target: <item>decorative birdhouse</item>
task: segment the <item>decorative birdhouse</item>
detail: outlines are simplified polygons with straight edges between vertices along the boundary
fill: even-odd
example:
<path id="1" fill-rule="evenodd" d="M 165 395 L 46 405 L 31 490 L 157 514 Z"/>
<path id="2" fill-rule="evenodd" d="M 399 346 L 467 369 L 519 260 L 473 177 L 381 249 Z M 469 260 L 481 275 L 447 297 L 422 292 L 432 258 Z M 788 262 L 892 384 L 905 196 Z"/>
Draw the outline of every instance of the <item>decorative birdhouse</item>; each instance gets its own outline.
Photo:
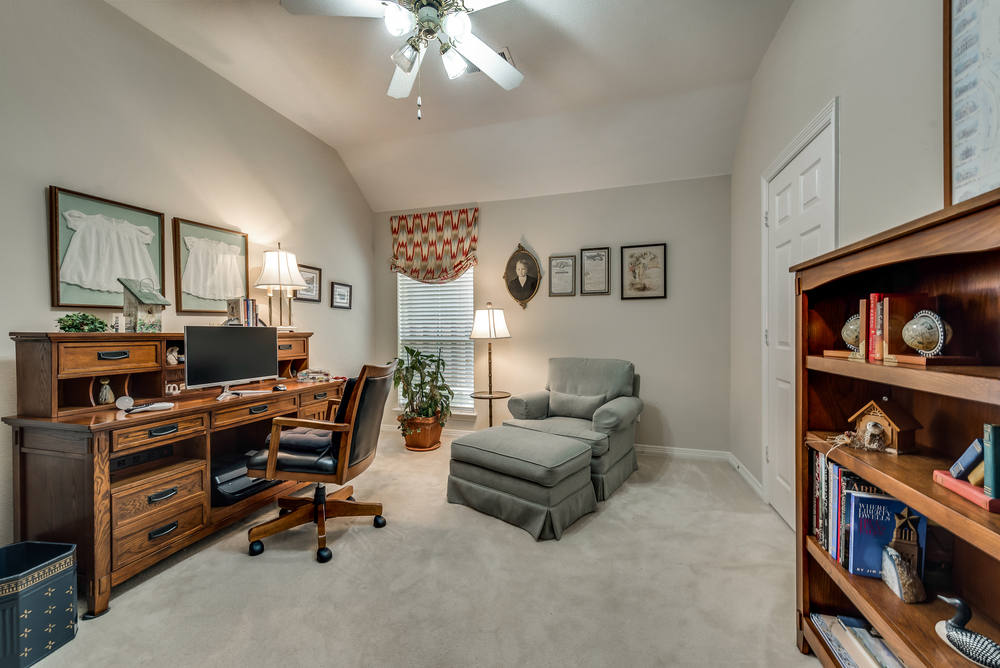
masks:
<path id="1" fill-rule="evenodd" d="M 171 305 L 160 293 L 155 291 L 150 280 L 144 279 L 149 285 L 148 289 L 144 288 L 141 281 L 133 279 L 117 278 L 124 287 L 124 314 L 126 326 L 125 331 L 140 333 L 157 333 L 162 332 L 162 315 L 163 307 Z"/>
<path id="2" fill-rule="evenodd" d="M 855 424 L 856 434 L 863 434 L 873 431 L 867 426 L 873 423 L 881 428 L 885 444 L 885 452 L 892 454 L 902 454 L 916 450 L 915 431 L 923 427 L 906 409 L 893 400 L 884 399 L 879 401 L 871 401 L 849 419 Z M 874 427 L 874 431 L 878 431 L 878 427 Z"/>

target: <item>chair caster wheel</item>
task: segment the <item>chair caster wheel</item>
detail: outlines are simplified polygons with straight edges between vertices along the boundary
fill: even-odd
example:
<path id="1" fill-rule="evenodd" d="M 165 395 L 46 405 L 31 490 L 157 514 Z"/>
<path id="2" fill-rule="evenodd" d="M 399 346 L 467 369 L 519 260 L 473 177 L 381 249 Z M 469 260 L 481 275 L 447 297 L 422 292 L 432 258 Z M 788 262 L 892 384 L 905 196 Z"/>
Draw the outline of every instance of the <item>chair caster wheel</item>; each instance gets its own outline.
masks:
<path id="1" fill-rule="evenodd" d="M 250 556 L 258 556 L 264 552 L 264 545 L 261 540 L 257 540 L 250 543 L 249 547 L 248 552 Z"/>
<path id="2" fill-rule="evenodd" d="M 356 501 L 355 497 L 351 496 L 350 495 L 347 499 L 348 501 L 352 501 L 352 502 Z"/>
<path id="3" fill-rule="evenodd" d="M 386 521 L 384 517 L 380 515 L 374 516 L 373 524 L 375 528 L 382 528 L 386 526 Z"/>
<path id="4" fill-rule="evenodd" d="M 291 512 L 291 510 L 283 508 L 279 510 L 279 517 L 283 517 Z"/>
<path id="5" fill-rule="evenodd" d="M 317 550 L 317 561 L 320 563 L 325 563 L 329 562 L 332 558 L 332 551 L 326 547 L 322 547 Z"/>

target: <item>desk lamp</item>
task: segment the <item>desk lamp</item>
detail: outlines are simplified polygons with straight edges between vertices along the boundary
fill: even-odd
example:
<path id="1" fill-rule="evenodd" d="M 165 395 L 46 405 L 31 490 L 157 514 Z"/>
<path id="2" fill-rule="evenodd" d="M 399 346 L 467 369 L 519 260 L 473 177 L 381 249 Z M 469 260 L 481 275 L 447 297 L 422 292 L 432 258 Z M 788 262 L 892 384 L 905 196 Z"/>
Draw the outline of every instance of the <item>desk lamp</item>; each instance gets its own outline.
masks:
<path id="1" fill-rule="evenodd" d="M 489 426 L 492 426 L 492 402 L 494 398 L 502 398 L 509 397 L 509 393 L 500 393 L 494 395 L 492 387 L 492 339 L 511 338 L 510 334 L 506 324 L 503 309 L 493 309 L 491 302 L 487 302 L 487 309 L 475 310 L 474 322 L 470 339 L 486 339 L 488 343 L 488 393 L 484 395 L 477 393 L 472 396 L 476 398 L 485 398 L 489 400 Z"/>
<path id="2" fill-rule="evenodd" d="M 283 311 L 283 302 L 285 298 L 281 295 L 282 288 L 287 291 L 288 306 L 289 314 L 288 325 L 292 326 L 291 298 L 294 290 L 300 288 L 306 288 L 307 284 L 299 272 L 295 255 L 286 251 L 281 250 L 279 242 L 278 250 L 264 251 L 263 256 L 263 264 L 260 274 L 255 282 L 254 287 L 267 289 L 270 325 L 274 326 L 272 318 L 272 299 L 273 290 L 277 287 L 279 299 L 279 319 L 278 326 L 281 326 Z"/>

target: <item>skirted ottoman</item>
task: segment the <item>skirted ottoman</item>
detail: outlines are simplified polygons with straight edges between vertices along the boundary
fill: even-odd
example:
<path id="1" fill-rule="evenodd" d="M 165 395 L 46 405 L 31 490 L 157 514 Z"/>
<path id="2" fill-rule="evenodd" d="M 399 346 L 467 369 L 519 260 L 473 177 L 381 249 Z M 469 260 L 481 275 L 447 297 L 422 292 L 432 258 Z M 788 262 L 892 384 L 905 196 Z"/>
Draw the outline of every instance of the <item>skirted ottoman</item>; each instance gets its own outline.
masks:
<path id="1" fill-rule="evenodd" d="M 564 529 L 586 514 L 597 510 L 597 502 L 590 472 L 592 450 L 590 445 L 572 438 L 541 432 L 498 426 L 456 438 L 452 444 L 447 498 L 450 503 L 462 504 L 525 529 L 536 539 L 559 539 Z"/>

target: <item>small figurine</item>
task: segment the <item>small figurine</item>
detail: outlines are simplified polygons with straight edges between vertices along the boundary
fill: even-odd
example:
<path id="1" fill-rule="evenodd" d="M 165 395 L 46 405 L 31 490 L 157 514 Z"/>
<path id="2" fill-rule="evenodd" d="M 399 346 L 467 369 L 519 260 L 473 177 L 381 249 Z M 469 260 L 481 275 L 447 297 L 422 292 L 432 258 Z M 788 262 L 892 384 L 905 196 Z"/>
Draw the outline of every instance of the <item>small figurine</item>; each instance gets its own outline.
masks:
<path id="1" fill-rule="evenodd" d="M 166 355 L 166 359 L 167 365 L 173 366 L 179 364 L 179 356 L 178 358 L 179 348 L 175 346 L 168 348 Z"/>
<path id="2" fill-rule="evenodd" d="M 99 379 L 101 386 L 98 397 L 98 403 L 101 405 L 107 405 L 115 402 L 115 396 L 109 385 L 110 379 L 106 377 L 103 377 Z"/>
<path id="3" fill-rule="evenodd" d="M 956 607 L 957 613 L 952 619 L 939 621 L 935 626 L 935 630 L 942 639 L 957 652 L 975 664 L 984 668 L 1000 668 L 1000 645 L 985 636 L 966 629 L 965 626 L 972 618 L 971 610 L 963 600 L 956 598 L 948 598 L 939 595 L 938 598 Z"/>
<path id="4" fill-rule="evenodd" d="M 854 446 L 861 449 L 883 451 L 893 455 L 906 453 L 916 449 L 915 432 L 922 427 L 902 405 L 884 396 L 881 400 L 870 401 L 860 410 L 848 419 L 855 424 L 856 437 Z"/>

